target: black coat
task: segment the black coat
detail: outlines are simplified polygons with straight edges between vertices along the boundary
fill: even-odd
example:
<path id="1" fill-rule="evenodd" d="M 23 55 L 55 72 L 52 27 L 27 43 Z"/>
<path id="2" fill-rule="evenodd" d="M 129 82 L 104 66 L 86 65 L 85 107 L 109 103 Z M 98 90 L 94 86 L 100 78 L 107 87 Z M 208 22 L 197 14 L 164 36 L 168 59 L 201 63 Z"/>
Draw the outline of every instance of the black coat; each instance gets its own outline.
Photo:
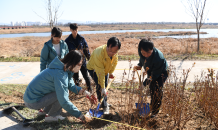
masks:
<path id="1" fill-rule="evenodd" d="M 71 34 L 65 39 L 65 43 L 66 42 L 68 46 L 69 52 L 72 50 L 81 50 L 81 51 L 83 54 L 83 65 L 86 66 L 86 57 L 89 61 L 90 57 L 90 54 L 87 42 L 86 42 L 85 38 L 78 34 L 77 35 L 76 39 L 73 38 L 72 34 Z"/>

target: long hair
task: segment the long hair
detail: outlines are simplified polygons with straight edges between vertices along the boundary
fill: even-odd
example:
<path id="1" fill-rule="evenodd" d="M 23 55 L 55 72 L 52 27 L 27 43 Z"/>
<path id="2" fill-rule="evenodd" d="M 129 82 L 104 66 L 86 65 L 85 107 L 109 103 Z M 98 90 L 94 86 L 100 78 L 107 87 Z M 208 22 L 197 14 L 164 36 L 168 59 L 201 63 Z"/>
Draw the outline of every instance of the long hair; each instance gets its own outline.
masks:
<path id="1" fill-rule="evenodd" d="M 81 52 L 77 50 L 73 50 L 71 51 L 62 59 L 61 60 L 64 64 L 64 71 L 68 70 L 71 71 L 72 71 L 72 70 L 83 58 Z"/>

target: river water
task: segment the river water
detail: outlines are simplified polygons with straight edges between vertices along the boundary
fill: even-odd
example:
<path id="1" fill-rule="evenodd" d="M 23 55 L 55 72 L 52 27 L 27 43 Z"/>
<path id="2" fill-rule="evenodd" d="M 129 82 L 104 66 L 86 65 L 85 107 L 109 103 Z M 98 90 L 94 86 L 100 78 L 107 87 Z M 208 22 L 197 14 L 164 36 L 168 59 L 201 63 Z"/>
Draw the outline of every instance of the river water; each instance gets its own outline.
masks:
<path id="1" fill-rule="evenodd" d="M 142 32 L 146 31 L 157 32 L 161 32 L 178 31 L 192 31 L 196 32 L 196 29 L 158 29 L 156 30 L 116 30 L 100 31 L 78 31 L 79 34 L 90 34 L 107 33 L 117 33 L 134 32 Z M 50 32 L 45 32 L 47 33 L 29 33 L 13 34 L 0 34 L 0 38 L 11 38 L 18 37 L 31 36 L 42 37 L 46 37 L 51 35 Z M 200 38 L 204 38 L 217 37 L 218 39 L 218 29 L 203 29 L 199 30 L 202 32 L 206 32 L 209 34 L 200 34 Z M 175 36 L 160 36 L 156 38 L 159 38 L 169 37 L 174 38 L 197 38 L 197 35 L 179 35 Z M 63 35 L 67 35 L 71 34 L 71 32 L 63 32 Z"/>

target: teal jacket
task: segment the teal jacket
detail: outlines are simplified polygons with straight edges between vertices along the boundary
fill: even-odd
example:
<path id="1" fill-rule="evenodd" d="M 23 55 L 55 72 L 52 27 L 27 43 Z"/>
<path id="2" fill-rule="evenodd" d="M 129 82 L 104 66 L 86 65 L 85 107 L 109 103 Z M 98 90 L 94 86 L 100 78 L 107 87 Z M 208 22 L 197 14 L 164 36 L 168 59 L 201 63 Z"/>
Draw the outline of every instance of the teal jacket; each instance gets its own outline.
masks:
<path id="1" fill-rule="evenodd" d="M 138 66 L 143 66 L 146 71 L 146 67 L 150 68 L 149 69 L 147 72 L 147 76 L 149 79 L 150 75 L 154 81 L 160 76 L 161 76 L 161 74 L 167 71 L 168 67 L 168 65 L 166 59 L 164 57 L 163 53 L 154 47 L 153 50 L 153 52 L 150 57 L 146 58 L 141 54 L 141 50 L 138 49 L 138 51 L 140 58 Z M 146 63 L 145 61 L 146 59 Z"/>
<path id="2" fill-rule="evenodd" d="M 47 94 L 51 93 L 52 92 L 56 92 L 57 98 L 60 104 L 65 110 L 71 114 L 76 117 L 80 117 L 81 113 L 72 103 L 69 99 L 69 96 L 68 89 L 76 94 L 78 94 L 81 89 L 81 87 L 76 86 L 72 78 L 73 73 L 69 71 L 63 71 L 64 65 L 57 56 L 50 64 L 48 68 L 41 72 L 31 81 L 27 87 L 25 92 L 23 98 L 26 103 L 34 103 L 38 101 Z"/>
<path id="3" fill-rule="evenodd" d="M 40 62 L 40 72 L 47 68 L 48 66 L 57 55 L 56 51 L 52 43 L 52 39 L 50 40 L 44 44 L 44 46 L 41 51 Z M 62 40 L 60 42 L 60 51 L 61 57 L 58 57 L 62 59 L 67 53 L 69 53 L 68 47 L 66 43 Z"/>

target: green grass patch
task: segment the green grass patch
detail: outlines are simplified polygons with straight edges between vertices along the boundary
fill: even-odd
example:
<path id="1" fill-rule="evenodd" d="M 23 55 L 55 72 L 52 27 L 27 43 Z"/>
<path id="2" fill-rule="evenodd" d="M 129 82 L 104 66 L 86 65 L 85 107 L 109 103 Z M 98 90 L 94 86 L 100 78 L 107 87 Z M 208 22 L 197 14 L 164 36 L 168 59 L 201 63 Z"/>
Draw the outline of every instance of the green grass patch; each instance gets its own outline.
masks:
<path id="1" fill-rule="evenodd" d="M 4 58 L 0 58 L 0 62 L 39 62 L 40 61 L 40 57 L 8 57 Z"/>
<path id="2" fill-rule="evenodd" d="M 214 54 L 207 54 L 209 55 L 203 54 L 179 54 L 177 55 L 165 55 L 165 58 L 168 60 L 216 60 L 218 59 L 218 55 Z M 0 62 L 40 62 L 40 57 L 9 57 L 3 58 L 4 57 L 0 58 Z M 118 55 L 118 60 L 139 60 L 139 55 Z"/>
<path id="3" fill-rule="evenodd" d="M 137 55 L 118 55 L 118 60 L 139 60 L 139 56 Z"/>
<path id="4" fill-rule="evenodd" d="M 19 92 L 23 94 L 24 94 L 24 93 L 26 89 L 27 85 L 17 84 L 0 84 L 0 93 L 3 93 L 5 95 L 9 95 L 7 96 L 12 95 L 13 97 L 14 92 Z"/>
<path id="5" fill-rule="evenodd" d="M 203 54 L 181 54 L 179 55 L 172 55 L 174 56 L 170 55 L 165 55 L 164 57 L 168 60 L 218 60 L 218 55 L 214 55 L 216 54 L 212 55 L 208 54 L 209 55 Z"/>

